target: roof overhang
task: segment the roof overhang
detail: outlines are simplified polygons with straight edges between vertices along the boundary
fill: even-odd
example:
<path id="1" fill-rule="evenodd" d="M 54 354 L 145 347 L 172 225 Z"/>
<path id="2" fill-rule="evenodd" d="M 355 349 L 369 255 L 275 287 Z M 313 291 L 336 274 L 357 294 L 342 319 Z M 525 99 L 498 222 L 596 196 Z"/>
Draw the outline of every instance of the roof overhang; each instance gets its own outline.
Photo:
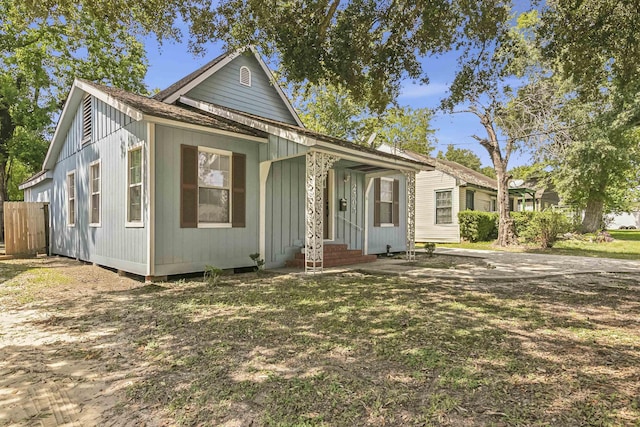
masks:
<path id="1" fill-rule="evenodd" d="M 270 134 L 292 141 L 321 152 L 337 155 L 341 158 L 391 169 L 419 171 L 434 169 L 429 165 L 397 156 L 377 154 L 335 144 L 297 132 L 285 126 L 282 127 L 273 122 L 266 122 L 252 118 L 206 102 L 193 99 L 185 96 L 180 96 L 179 102 L 192 107 Z"/>
<path id="2" fill-rule="evenodd" d="M 24 190 L 35 186 L 45 181 L 53 178 L 53 171 L 48 170 L 46 171 L 42 171 L 23 183 L 18 186 L 19 190 Z"/>

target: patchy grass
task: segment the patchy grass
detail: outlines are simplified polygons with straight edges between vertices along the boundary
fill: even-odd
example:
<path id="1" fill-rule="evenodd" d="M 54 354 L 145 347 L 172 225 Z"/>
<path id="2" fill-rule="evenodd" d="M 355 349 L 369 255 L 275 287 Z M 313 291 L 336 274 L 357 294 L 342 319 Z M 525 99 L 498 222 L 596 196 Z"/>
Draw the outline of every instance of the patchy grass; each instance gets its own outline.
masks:
<path id="1" fill-rule="evenodd" d="M 515 252 L 526 252 L 559 255 L 568 255 L 594 257 L 625 259 L 640 259 L 640 230 L 614 230 L 608 231 L 615 240 L 611 242 L 595 243 L 588 240 L 561 240 L 555 243 L 553 248 L 544 249 L 536 248 L 517 247 L 513 248 L 501 248 L 494 245 L 494 241 L 487 242 L 438 243 L 437 247 L 445 247 L 471 249 L 492 250 L 503 250 Z M 589 239 L 592 235 L 584 235 L 585 239 Z"/>
<path id="2" fill-rule="evenodd" d="M 6 262 L 0 263 L 0 299 L 8 303 L 21 304 L 27 304 L 36 301 L 43 292 L 59 286 L 71 283 L 72 279 L 58 270 L 38 267 L 30 267 L 24 261 L 19 263 L 12 263 Z"/>
<path id="3" fill-rule="evenodd" d="M 69 328 L 92 324 L 118 332 L 83 342 L 83 349 L 99 349 L 68 354 L 98 363 L 109 363 L 109 369 L 124 369 L 117 364 L 133 366 L 132 383 L 127 390 L 128 405 L 154 411 L 172 425 L 267 425 L 290 426 L 375 425 L 639 425 L 640 414 L 640 277 L 618 274 L 579 276 L 505 282 L 422 280 L 348 273 L 334 276 L 308 277 L 239 275 L 223 278 L 215 288 L 203 282 L 177 282 L 123 291 L 103 292 L 66 302 L 65 317 L 46 320 L 48 328 Z"/>

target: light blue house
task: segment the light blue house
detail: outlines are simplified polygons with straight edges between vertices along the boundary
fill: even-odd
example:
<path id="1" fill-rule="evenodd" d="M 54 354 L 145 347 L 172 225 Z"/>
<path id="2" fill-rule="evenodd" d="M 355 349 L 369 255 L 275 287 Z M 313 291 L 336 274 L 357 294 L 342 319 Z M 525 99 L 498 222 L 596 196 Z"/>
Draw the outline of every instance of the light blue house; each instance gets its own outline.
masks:
<path id="1" fill-rule="evenodd" d="M 79 79 L 72 85 L 41 172 L 22 184 L 26 201 L 50 202 L 51 252 L 151 278 L 200 271 L 208 264 L 224 269 L 251 266 L 250 253 L 260 253 L 269 268 L 298 264 L 313 273 L 327 266 L 372 260 L 368 255 L 392 251 L 413 251 L 413 233 L 415 173 L 427 167 L 417 162 L 377 151 L 305 129 L 288 100 L 261 59 L 252 49 L 219 57 L 150 98 Z"/>

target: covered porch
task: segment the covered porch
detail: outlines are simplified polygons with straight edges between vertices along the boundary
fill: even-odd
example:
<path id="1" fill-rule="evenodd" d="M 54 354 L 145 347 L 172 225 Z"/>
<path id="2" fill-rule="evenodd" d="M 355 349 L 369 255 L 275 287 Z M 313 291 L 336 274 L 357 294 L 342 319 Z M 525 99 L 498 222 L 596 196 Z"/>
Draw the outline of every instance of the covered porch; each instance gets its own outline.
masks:
<path id="1" fill-rule="evenodd" d="M 321 273 L 326 265 L 332 266 L 374 261 L 378 253 L 406 251 L 408 258 L 414 257 L 415 213 L 415 174 L 423 166 L 415 162 L 399 160 L 396 156 L 379 155 L 371 150 L 362 153 L 325 147 L 309 147 L 296 153 L 262 162 L 260 170 L 262 215 L 260 219 L 261 231 L 261 252 L 266 255 L 267 267 L 280 267 L 284 265 L 302 267 L 308 273 Z"/>

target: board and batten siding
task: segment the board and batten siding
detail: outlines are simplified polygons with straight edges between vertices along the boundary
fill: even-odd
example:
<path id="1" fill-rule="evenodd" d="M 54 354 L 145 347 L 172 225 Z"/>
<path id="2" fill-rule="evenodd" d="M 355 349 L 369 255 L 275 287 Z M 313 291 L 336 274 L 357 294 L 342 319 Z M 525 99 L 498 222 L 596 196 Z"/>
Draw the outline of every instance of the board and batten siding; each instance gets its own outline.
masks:
<path id="1" fill-rule="evenodd" d="M 460 200 L 464 201 L 464 197 L 461 198 L 459 189 L 455 178 L 440 171 L 435 170 L 433 171 L 422 171 L 416 175 L 416 228 L 415 239 L 419 242 L 460 242 L 460 235 L 457 215 L 460 208 Z M 436 210 L 435 203 L 435 193 L 440 190 L 452 190 L 452 224 L 435 224 L 435 214 Z"/>
<path id="2" fill-rule="evenodd" d="M 374 200 L 374 186 L 372 183 L 368 196 L 368 213 L 369 217 L 368 228 L 368 254 L 377 254 L 386 253 L 387 249 L 387 244 L 391 246 L 390 252 L 398 252 L 406 250 L 406 211 L 407 206 L 406 197 L 406 183 L 404 175 L 400 174 L 388 175 L 387 178 L 399 179 L 399 227 L 391 226 L 374 227 L 373 222 L 375 205 Z"/>
<path id="3" fill-rule="evenodd" d="M 223 269 L 245 267 L 254 265 L 249 255 L 259 251 L 258 225 L 259 189 L 259 174 L 258 159 L 260 143 L 237 138 L 157 125 L 155 133 L 155 167 L 156 173 L 155 186 L 155 275 L 167 275 L 203 271 L 207 265 Z M 224 228 L 180 228 L 180 148 L 182 144 L 206 147 L 246 154 L 246 227 Z"/>
<path id="4" fill-rule="evenodd" d="M 141 275 L 146 274 L 147 251 L 146 247 L 148 227 L 126 228 L 127 182 L 127 153 L 130 148 L 143 145 L 143 152 L 147 153 L 146 138 L 146 122 L 133 122 L 131 118 L 93 97 L 92 102 L 92 141 L 81 145 L 82 109 L 81 104 L 66 135 L 64 144 L 56 163 L 52 187 L 51 213 L 52 217 L 52 253 L 68 256 Z M 101 186 L 101 221 L 99 226 L 90 226 L 90 214 L 89 167 L 96 160 L 100 160 Z M 75 169 L 76 193 L 76 226 L 67 226 L 67 174 Z M 148 181 L 148 174 L 145 166 L 143 182 Z"/>
<path id="5" fill-rule="evenodd" d="M 187 97 L 219 105 L 291 124 L 296 124 L 295 120 L 253 54 L 249 53 L 240 55 L 185 94 Z M 251 86 L 240 85 L 240 69 L 243 65 L 251 71 Z"/>
<path id="6" fill-rule="evenodd" d="M 47 179 L 31 187 L 24 190 L 24 202 L 50 202 L 51 198 L 52 179 Z"/>

